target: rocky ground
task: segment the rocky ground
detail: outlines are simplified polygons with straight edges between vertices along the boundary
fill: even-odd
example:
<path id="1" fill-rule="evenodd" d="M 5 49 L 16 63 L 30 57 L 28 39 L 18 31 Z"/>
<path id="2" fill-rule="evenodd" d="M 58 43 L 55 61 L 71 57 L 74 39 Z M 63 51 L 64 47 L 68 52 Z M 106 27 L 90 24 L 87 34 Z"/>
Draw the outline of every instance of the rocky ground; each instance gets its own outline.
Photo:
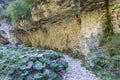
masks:
<path id="1" fill-rule="evenodd" d="M 71 58 L 65 55 L 64 58 L 65 56 L 64 60 L 67 61 L 69 66 L 68 67 L 65 73 L 64 75 L 63 73 L 63 80 L 101 80 L 99 78 L 95 76 L 92 72 L 87 70 L 83 67 L 81 65 L 81 61 L 80 60 Z"/>

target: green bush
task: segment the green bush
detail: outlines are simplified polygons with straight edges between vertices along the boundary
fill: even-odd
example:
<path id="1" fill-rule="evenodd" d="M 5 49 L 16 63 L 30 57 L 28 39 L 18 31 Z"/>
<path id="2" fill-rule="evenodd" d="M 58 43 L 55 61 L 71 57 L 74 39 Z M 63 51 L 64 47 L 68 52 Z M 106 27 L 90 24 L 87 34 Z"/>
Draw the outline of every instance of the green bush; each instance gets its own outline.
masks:
<path id="1" fill-rule="evenodd" d="M 117 76 L 118 78 L 120 74 L 120 68 L 119 70 L 120 62 L 120 55 L 116 55 L 112 56 L 110 55 L 108 50 L 103 47 L 99 48 L 94 47 L 90 49 L 90 53 L 88 53 L 88 54 L 85 60 L 84 60 L 82 65 L 86 67 L 86 69 L 91 70 L 98 76 L 102 79 L 100 80 L 116 80 Z"/>
<path id="2" fill-rule="evenodd" d="M 17 21 L 22 20 L 27 18 L 31 15 L 30 11 L 31 10 L 20 3 L 22 2 L 18 1 L 14 1 L 10 3 L 9 3 L 5 11 L 6 15 L 7 16 L 11 18 L 12 20 Z"/>
<path id="3" fill-rule="evenodd" d="M 114 35 L 110 37 L 109 41 L 107 41 L 105 45 L 108 50 L 108 52 L 109 50 L 111 55 L 116 55 L 116 54 L 120 55 L 120 34 L 114 34 Z"/>
<path id="4" fill-rule="evenodd" d="M 30 17 L 31 15 L 31 10 L 30 12 L 33 3 L 34 3 L 35 0 L 3 0 L 0 2 L 4 3 L 4 8 L 1 8 L 0 11 L 0 16 L 4 16 L 8 18 L 9 21 L 17 21 L 26 19 Z"/>
<path id="5" fill-rule="evenodd" d="M 28 8 L 30 8 L 34 2 L 36 0 L 17 0 L 20 1 L 21 4 Z"/>
<path id="6" fill-rule="evenodd" d="M 66 69 L 67 67 L 67 62 L 64 62 L 62 59 L 62 55 L 59 53 L 49 50 L 45 50 L 33 48 L 21 46 L 15 46 L 9 47 L 11 46 L 6 46 L 0 45 L 0 77 L 2 80 L 6 79 L 7 80 L 56 80 L 58 76 L 58 73 L 61 71 Z"/>

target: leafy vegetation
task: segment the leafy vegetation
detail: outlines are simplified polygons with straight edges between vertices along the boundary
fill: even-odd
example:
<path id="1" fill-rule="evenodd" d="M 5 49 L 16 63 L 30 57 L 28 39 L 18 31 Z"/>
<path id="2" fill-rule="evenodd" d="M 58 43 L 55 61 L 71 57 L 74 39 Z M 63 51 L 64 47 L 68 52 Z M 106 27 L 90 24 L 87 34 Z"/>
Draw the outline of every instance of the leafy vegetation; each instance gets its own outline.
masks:
<path id="1" fill-rule="evenodd" d="M 1 10 L 0 15 L 2 16 L 6 16 L 13 21 L 17 21 L 25 19 L 31 16 L 31 12 L 30 11 L 31 7 L 34 2 L 34 0 L 7 0 L 3 1 L 4 3 L 5 4 L 6 4 L 4 9 Z"/>
<path id="2" fill-rule="evenodd" d="M 7 16 L 8 16 L 13 20 L 17 21 L 25 19 L 30 16 L 30 12 L 29 8 L 25 8 L 22 4 L 21 5 L 19 1 L 15 1 L 11 3 L 7 6 L 7 7 L 5 11 Z"/>
<path id="3" fill-rule="evenodd" d="M 62 59 L 62 55 L 59 53 L 49 50 L 45 50 L 33 48 L 21 46 L 10 46 L 0 45 L 0 79 L 3 80 L 56 80 L 58 76 L 58 73 L 63 70 L 65 70 L 67 67 L 67 62 L 64 62 Z"/>
<path id="4" fill-rule="evenodd" d="M 110 53 L 111 56 L 118 55 L 120 55 L 120 32 L 119 34 L 115 34 L 108 39 L 110 40 L 105 43 L 105 47 L 107 48 Z"/>
<path id="5" fill-rule="evenodd" d="M 113 26 L 111 22 L 111 16 L 109 15 L 108 2 L 107 2 L 106 6 L 107 10 L 106 13 L 106 17 L 107 19 L 105 23 L 103 23 L 103 31 L 101 36 L 100 34 L 100 43 L 99 47 L 92 47 L 91 46 L 90 51 L 87 56 L 85 60 L 83 60 L 83 64 L 81 64 L 87 68 L 87 69 L 92 70 L 94 74 L 95 74 L 101 78 L 101 80 L 117 80 L 117 78 L 120 78 L 120 34 L 115 34 L 113 30 Z M 116 5 L 113 7 L 118 7 L 119 5 L 120 4 Z"/>
<path id="6" fill-rule="evenodd" d="M 120 34 L 116 34 L 112 35 L 110 38 L 109 36 L 109 40 L 104 44 L 105 45 L 99 48 L 94 47 L 90 49 L 90 52 L 87 56 L 86 60 L 83 61 L 83 65 L 88 69 L 91 70 L 97 75 L 101 77 L 101 80 L 116 80 L 116 77 L 117 79 L 120 75 L 120 45 L 119 47 L 120 43 Z"/>
<path id="7" fill-rule="evenodd" d="M 21 4 L 28 8 L 32 8 L 31 7 L 35 0 L 18 0 L 16 1 L 20 1 Z"/>
<path id="8" fill-rule="evenodd" d="M 88 70 L 92 70 L 95 74 L 101 78 L 101 80 L 116 80 L 116 76 L 120 75 L 120 68 L 119 70 L 120 62 L 120 55 L 116 55 L 112 56 L 110 55 L 108 50 L 104 48 L 93 48 L 89 50 L 91 51 L 90 52 L 87 57 L 85 61 L 84 59 L 83 66 L 85 66 Z"/>

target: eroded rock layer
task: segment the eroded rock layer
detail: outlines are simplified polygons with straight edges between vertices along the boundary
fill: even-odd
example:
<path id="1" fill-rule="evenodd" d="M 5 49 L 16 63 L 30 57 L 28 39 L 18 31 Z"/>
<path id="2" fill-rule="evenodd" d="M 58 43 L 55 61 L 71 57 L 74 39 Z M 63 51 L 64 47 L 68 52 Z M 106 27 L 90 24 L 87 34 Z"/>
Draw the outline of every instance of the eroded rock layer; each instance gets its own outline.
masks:
<path id="1" fill-rule="evenodd" d="M 83 1 L 75 0 L 38 0 L 38 2 L 34 3 L 33 7 L 31 11 L 32 16 L 30 19 L 26 20 L 24 20 L 16 24 L 16 28 L 14 32 L 15 35 L 20 39 L 22 43 L 30 46 L 34 46 L 51 49 L 62 51 L 69 49 L 71 49 L 74 51 L 76 51 L 85 55 L 89 51 L 89 47 L 94 46 L 98 46 L 99 42 L 99 35 L 101 34 L 103 26 L 103 23 L 107 21 L 108 17 L 107 15 L 108 15 L 112 18 L 111 19 L 112 24 L 113 22 L 114 32 L 120 32 L 120 16 L 119 11 L 120 13 L 120 9 L 119 7 L 115 7 L 116 4 L 120 3 L 120 1 L 118 0 L 113 0 L 115 1 L 109 0 L 87 0 Z"/>

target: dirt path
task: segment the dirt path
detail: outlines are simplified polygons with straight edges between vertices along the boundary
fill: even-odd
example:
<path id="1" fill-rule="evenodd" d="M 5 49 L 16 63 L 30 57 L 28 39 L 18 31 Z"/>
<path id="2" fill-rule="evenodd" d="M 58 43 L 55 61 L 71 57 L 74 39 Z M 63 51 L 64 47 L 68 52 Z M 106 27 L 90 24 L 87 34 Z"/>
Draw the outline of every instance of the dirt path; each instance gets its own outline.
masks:
<path id="1" fill-rule="evenodd" d="M 66 58 L 63 60 L 67 61 L 69 66 L 67 70 L 66 71 L 66 72 L 63 76 L 63 80 L 101 80 L 98 78 L 93 74 L 92 73 L 92 72 L 87 70 L 79 64 L 81 64 L 81 61 L 77 59 L 73 59 L 65 55 L 64 57 Z"/>

